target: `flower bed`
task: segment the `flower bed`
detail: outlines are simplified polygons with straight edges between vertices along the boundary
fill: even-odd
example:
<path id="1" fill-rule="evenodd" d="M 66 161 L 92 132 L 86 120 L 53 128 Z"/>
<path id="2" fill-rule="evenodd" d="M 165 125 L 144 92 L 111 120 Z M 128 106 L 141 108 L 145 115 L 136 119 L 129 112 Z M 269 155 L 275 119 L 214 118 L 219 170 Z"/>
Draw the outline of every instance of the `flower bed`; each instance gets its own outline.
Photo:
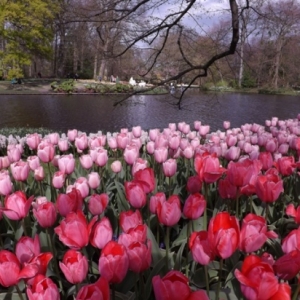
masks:
<path id="1" fill-rule="evenodd" d="M 187 123 L 171 124 L 163 130 L 153 129 L 146 132 L 138 126 L 112 134 L 85 134 L 74 129 L 65 134 L 51 133 L 44 136 L 34 133 L 22 137 L 12 136 L 0 136 L 0 244 L 0 296 L 16 299 L 173 299 L 297 299 L 300 287 L 298 280 L 300 268 L 300 209 L 298 205 L 300 198 L 300 114 L 296 119 L 280 120 L 274 117 L 263 126 L 258 124 L 246 124 L 238 128 L 230 128 L 229 122 L 224 122 L 224 131 L 209 133 L 209 127 L 196 120 L 193 131 Z"/>

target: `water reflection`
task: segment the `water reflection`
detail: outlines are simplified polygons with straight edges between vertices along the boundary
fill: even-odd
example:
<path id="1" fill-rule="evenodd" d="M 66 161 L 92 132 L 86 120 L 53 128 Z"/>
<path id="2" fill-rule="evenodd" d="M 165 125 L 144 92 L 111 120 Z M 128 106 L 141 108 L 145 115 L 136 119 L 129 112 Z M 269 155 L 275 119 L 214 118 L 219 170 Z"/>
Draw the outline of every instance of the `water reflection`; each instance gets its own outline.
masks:
<path id="1" fill-rule="evenodd" d="M 117 131 L 121 128 L 140 125 L 146 130 L 153 128 L 162 128 L 167 127 L 169 123 L 176 123 L 184 121 L 192 125 L 195 120 L 200 120 L 204 124 L 210 125 L 212 130 L 216 130 L 222 127 L 223 120 L 230 120 L 233 126 L 240 126 L 246 123 L 258 123 L 263 124 L 266 119 L 277 116 L 281 119 L 295 118 L 299 112 L 299 96 L 239 94 L 228 93 L 220 94 L 204 94 L 197 91 L 189 91 L 186 95 L 180 111 L 175 104 L 178 100 L 171 95 L 149 95 L 133 96 L 120 105 L 115 107 L 114 103 L 120 99 L 120 95 L 44 95 L 4 95 L 0 96 L 1 113 L 0 122 L 0 127 L 44 127 L 65 132 L 73 127 L 86 132 L 109 131 Z"/>

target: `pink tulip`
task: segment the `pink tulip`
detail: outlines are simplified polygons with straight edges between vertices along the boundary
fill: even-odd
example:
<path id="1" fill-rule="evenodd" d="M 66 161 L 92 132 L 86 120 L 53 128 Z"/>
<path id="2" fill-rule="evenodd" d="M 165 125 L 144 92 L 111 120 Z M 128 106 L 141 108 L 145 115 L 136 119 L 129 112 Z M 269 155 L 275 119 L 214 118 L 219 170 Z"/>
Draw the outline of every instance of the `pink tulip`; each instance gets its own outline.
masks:
<path id="1" fill-rule="evenodd" d="M 176 174 L 177 168 L 177 163 L 175 159 L 169 159 L 162 163 L 163 167 L 163 171 L 165 176 L 167 177 L 171 177 Z"/>
<path id="2" fill-rule="evenodd" d="M 26 139 L 26 142 L 27 144 L 31 150 L 35 150 L 37 149 L 39 144 L 41 140 L 40 136 L 38 135 L 40 134 L 34 133 L 29 135 L 28 135 Z"/>
<path id="3" fill-rule="evenodd" d="M 77 149 L 78 152 L 80 153 L 88 147 L 88 141 L 87 137 L 85 133 L 80 133 L 75 139 L 75 145 Z"/>
<path id="4" fill-rule="evenodd" d="M 148 161 L 141 158 L 137 158 L 137 159 L 134 163 L 132 167 L 132 175 L 134 175 L 137 171 L 142 170 L 146 168 L 147 168 L 148 165 Z"/>
<path id="5" fill-rule="evenodd" d="M 61 270 L 65 276 L 68 282 L 75 284 L 81 283 L 86 277 L 88 272 L 88 261 L 86 257 L 78 251 L 73 250 L 69 250 L 64 254 L 62 262 L 58 262 Z"/>
<path id="6" fill-rule="evenodd" d="M 94 160 L 94 163 L 98 166 L 102 167 L 105 166 L 108 160 L 108 157 L 107 150 L 101 147 L 99 147 L 98 149 L 97 147 L 96 156 Z"/>
<path id="7" fill-rule="evenodd" d="M 57 216 L 56 208 L 53 202 L 48 201 L 46 197 L 38 197 L 35 202 L 32 203 L 33 209 L 33 214 L 42 228 L 48 228 L 53 226 L 56 220 Z"/>
<path id="8" fill-rule="evenodd" d="M 89 194 L 89 189 L 88 180 L 84 177 L 79 177 L 75 182 L 74 187 L 75 185 L 75 188 L 79 190 L 81 194 L 82 198 L 84 198 L 88 196 Z"/>
<path id="9" fill-rule="evenodd" d="M 43 166 L 39 166 L 38 168 L 34 170 L 34 179 L 37 181 L 43 181 L 45 177 L 45 172 Z"/>
<path id="10" fill-rule="evenodd" d="M 60 225 L 54 228 L 55 233 L 58 235 L 59 239 L 63 244 L 72 249 L 78 250 L 84 247 L 88 244 L 90 234 L 92 227 L 96 221 L 95 216 L 89 224 L 88 224 L 82 211 L 77 210 L 79 211 L 75 212 L 70 212 L 66 217 L 66 218 L 61 221 Z"/>
<path id="11" fill-rule="evenodd" d="M 7 153 L 9 161 L 12 163 L 14 162 L 18 162 L 21 158 L 21 154 L 22 154 L 19 148 L 14 145 L 8 145 L 7 149 Z"/>
<path id="12" fill-rule="evenodd" d="M 117 141 L 115 137 L 111 137 L 109 138 L 108 139 L 108 145 L 112 150 L 116 150 L 118 146 L 117 143 Z"/>
<path id="13" fill-rule="evenodd" d="M 39 255 L 41 251 L 40 247 L 40 243 L 39 236 L 36 234 L 34 238 L 33 238 L 26 236 L 22 236 L 18 241 L 16 245 L 15 252 L 16 255 L 18 259 L 22 266 L 23 265 L 29 262 L 32 258 Z"/>
<path id="14" fill-rule="evenodd" d="M 63 171 L 58 171 L 54 173 L 53 176 L 52 180 L 52 184 L 56 189 L 60 189 L 64 186 L 65 180 L 66 175 L 65 174 Z"/>
<path id="15" fill-rule="evenodd" d="M 132 228 L 134 228 L 139 225 L 143 224 L 143 222 L 141 214 L 139 210 L 135 210 L 135 211 L 130 210 L 128 211 L 123 211 L 120 213 L 119 220 L 120 226 L 123 232 L 127 232 Z"/>
<path id="16" fill-rule="evenodd" d="M 88 154 L 84 154 L 86 155 L 82 155 L 79 157 L 80 163 L 83 168 L 88 170 L 89 169 L 93 166 L 93 162 L 92 157 Z"/>
<path id="17" fill-rule="evenodd" d="M 27 161 L 31 170 L 33 170 L 33 171 L 39 167 L 40 167 L 40 161 L 38 157 L 39 156 L 29 156 L 27 159 Z"/>
<path id="18" fill-rule="evenodd" d="M 67 154 L 69 155 L 64 155 L 59 158 L 58 160 L 58 164 L 59 170 L 63 172 L 64 173 L 69 175 L 69 174 L 73 173 L 73 172 L 75 168 L 75 160 L 73 156 L 73 154 Z"/>
<path id="19" fill-rule="evenodd" d="M 20 181 L 26 181 L 29 175 L 30 170 L 29 165 L 27 162 L 23 161 L 20 161 L 13 163 L 10 165 L 12 174 L 15 180 Z"/>
<path id="20" fill-rule="evenodd" d="M 119 133 L 117 136 L 116 140 L 117 142 L 117 147 L 120 149 L 124 150 L 129 142 L 129 139 L 127 133 Z"/>
<path id="21" fill-rule="evenodd" d="M 164 193 L 160 192 L 153 195 L 151 196 L 150 201 L 150 211 L 152 214 L 156 214 L 157 212 L 158 203 L 162 203 L 166 202 L 166 195 Z"/>
<path id="22" fill-rule="evenodd" d="M 168 142 L 168 146 L 172 149 L 175 150 L 179 148 L 181 137 L 179 134 L 175 133 L 169 138 Z"/>
<path id="23" fill-rule="evenodd" d="M 152 249 L 150 239 L 149 241 L 148 239 L 147 244 L 139 242 L 135 242 L 129 245 L 128 249 L 127 247 L 127 251 L 129 262 L 129 269 L 136 273 L 140 273 L 148 269 L 149 269 L 151 262 L 152 258 L 151 253 L 151 249 Z"/>
<path id="24" fill-rule="evenodd" d="M 105 193 L 99 195 L 97 194 L 93 194 L 89 199 L 88 204 L 88 208 L 92 215 L 99 215 L 103 213 L 103 212 L 106 208 L 108 204 L 109 198 L 107 194 Z"/>
<path id="25" fill-rule="evenodd" d="M 129 182 L 125 182 L 125 192 L 127 201 L 129 202 L 132 207 L 139 209 L 145 206 L 147 198 L 146 199 L 146 194 L 143 188 L 143 184 L 138 181 L 133 181 Z"/>
<path id="26" fill-rule="evenodd" d="M 204 196 L 199 193 L 197 193 L 189 195 L 184 204 L 183 211 L 184 216 L 188 218 L 194 220 L 199 218 L 203 213 L 206 208 L 206 204 L 207 204 L 205 199 Z"/>
<path id="27" fill-rule="evenodd" d="M 133 243 L 136 242 L 145 243 L 147 238 L 147 226 L 144 224 L 140 224 L 142 225 L 137 225 L 136 227 L 132 228 L 129 229 L 126 233 L 124 232 L 120 235 L 118 239 L 118 243 L 124 245 L 126 249 L 127 248 Z"/>
<path id="28" fill-rule="evenodd" d="M 13 184 L 12 184 L 8 171 L 4 170 L 0 171 L 0 195 L 5 196 L 9 195 L 12 191 Z"/>
<path id="29" fill-rule="evenodd" d="M 69 140 L 69 141 L 74 142 L 78 134 L 78 133 L 77 129 L 72 129 L 74 130 L 68 130 L 67 135 L 67 136 Z"/>
<path id="30" fill-rule="evenodd" d="M 157 215 L 160 223 L 165 225 L 168 226 L 174 226 L 179 220 L 181 216 L 181 206 L 179 198 L 177 195 L 172 195 L 164 202 L 158 202 L 156 212 L 157 210 Z"/>
<path id="31" fill-rule="evenodd" d="M 98 300 L 100 299 L 105 300 L 109 300 L 110 298 L 110 291 L 108 281 L 104 277 L 100 277 L 95 283 L 82 286 L 79 291 L 76 297 L 76 300 Z"/>
<path id="32" fill-rule="evenodd" d="M 60 296 L 58 288 L 54 282 L 49 278 L 48 278 L 43 275 L 39 274 L 34 278 L 33 283 L 32 285 L 27 287 L 26 292 L 27 295 L 29 300 L 37 300 L 41 299 L 50 300 L 59 300 Z"/>
<path id="33" fill-rule="evenodd" d="M 8 157 L 9 156 L 2 156 L 4 157 L 0 157 L 0 161 L 1 161 L 0 165 L 2 165 L 2 169 L 5 169 L 9 167 L 10 165 L 10 161 Z"/>
<path id="34" fill-rule="evenodd" d="M 168 153 L 168 149 L 166 147 L 162 147 L 160 148 L 156 148 L 154 151 L 154 157 L 156 162 L 158 163 L 162 163 L 166 161 L 167 159 Z"/>
<path id="35" fill-rule="evenodd" d="M 114 173 L 118 173 L 121 172 L 122 168 L 122 163 L 118 160 L 114 161 L 111 165 L 111 168 Z"/>
<path id="36" fill-rule="evenodd" d="M 96 222 L 93 227 L 90 236 L 90 243 L 95 247 L 99 249 L 103 249 L 108 242 L 112 240 L 113 232 L 111 224 L 108 218 L 104 217 L 100 220 L 101 221 Z"/>
<path id="37" fill-rule="evenodd" d="M 127 273 L 129 264 L 129 260 L 124 246 L 117 243 L 113 241 L 109 241 L 106 245 L 102 251 L 100 257 L 98 266 L 100 274 L 110 282 L 113 283 L 120 283 L 125 277 Z"/>
<path id="38" fill-rule="evenodd" d="M 0 284 L 4 287 L 10 287 L 17 284 L 21 279 L 26 279 L 34 277 L 37 274 L 38 270 L 38 266 L 34 264 L 30 265 L 32 264 L 26 266 L 22 269 L 19 261 L 15 254 L 7 250 L 0 250 Z"/>
<path id="39" fill-rule="evenodd" d="M 88 174 L 88 179 L 87 177 L 89 187 L 92 189 L 97 189 L 100 185 L 101 180 L 99 174 L 96 172 L 92 172 Z"/>
<path id="40" fill-rule="evenodd" d="M 58 143 L 58 147 L 61 152 L 64 152 L 68 150 L 69 148 L 69 143 L 67 139 L 66 138 L 62 138 L 60 139 L 59 139 Z"/>
<path id="41" fill-rule="evenodd" d="M 0 208 L 2 211 L 7 217 L 8 218 L 12 220 L 20 220 L 26 217 L 28 213 L 32 203 L 34 196 L 31 196 L 31 197 L 27 199 L 26 195 L 22 191 L 18 191 L 6 196 L 4 202 L 4 207 Z"/>
<path id="42" fill-rule="evenodd" d="M 82 210 L 83 203 L 83 199 L 81 195 L 80 191 L 75 188 L 74 187 L 71 191 L 66 194 L 59 194 L 56 200 L 56 206 L 59 213 L 62 217 L 66 217 L 70 212 L 75 212 L 78 210 Z"/>
<path id="43" fill-rule="evenodd" d="M 138 157 L 139 153 L 139 149 L 134 145 L 127 145 L 124 151 L 123 155 L 125 160 L 127 164 L 132 165 L 133 165 L 136 160 Z"/>
<path id="44" fill-rule="evenodd" d="M 134 173 L 133 177 L 134 181 L 137 181 L 142 184 L 144 192 L 147 194 L 153 191 L 155 187 L 155 178 L 154 171 L 153 169 L 148 167 L 148 168 L 143 169 L 138 171 Z"/>
<path id="45" fill-rule="evenodd" d="M 228 121 L 224 121 L 223 124 L 223 128 L 226 130 L 230 128 L 230 122 Z"/>
<path id="46" fill-rule="evenodd" d="M 39 158 L 42 162 L 47 163 L 51 162 L 54 157 L 55 150 L 53 144 L 50 143 L 45 141 L 42 141 L 38 146 L 37 154 Z"/>
<path id="47" fill-rule="evenodd" d="M 136 127 L 132 127 L 132 132 L 134 136 L 134 137 L 139 138 L 141 136 L 142 132 L 141 126 L 134 126 Z"/>
<path id="48" fill-rule="evenodd" d="M 149 141 L 146 145 L 147 152 L 150 154 L 153 154 L 155 150 L 155 143 L 153 141 Z"/>

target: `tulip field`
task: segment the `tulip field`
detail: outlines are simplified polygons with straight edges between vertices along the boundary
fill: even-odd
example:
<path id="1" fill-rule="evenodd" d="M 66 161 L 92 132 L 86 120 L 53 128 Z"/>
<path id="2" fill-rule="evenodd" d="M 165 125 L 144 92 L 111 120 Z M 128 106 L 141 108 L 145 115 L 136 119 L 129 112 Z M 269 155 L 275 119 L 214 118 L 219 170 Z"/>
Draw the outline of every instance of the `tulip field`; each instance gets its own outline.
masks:
<path id="1" fill-rule="evenodd" d="M 22 136 L 0 136 L 0 299 L 46 300 L 69 299 L 83 300 L 132 299 L 180 300 L 213 299 L 278 300 L 299 299 L 300 286 L 300 114 L 293 119 L 283 120 L 274 117 L 263 124 L 246 124 L 238 128 L 231 128 L 230 122 L 224 120 L 224 129 L 211 133 L 209 127 L 196 120 L 192 126 L 184 122 L 169 124 L 168 128 L 144 131 L 139 125 L 130 129 L 122 128 L 120 132 L 87 134 L 74 129 L 62 134 L 54 132 L 44 135 L 35 132 Z"/>

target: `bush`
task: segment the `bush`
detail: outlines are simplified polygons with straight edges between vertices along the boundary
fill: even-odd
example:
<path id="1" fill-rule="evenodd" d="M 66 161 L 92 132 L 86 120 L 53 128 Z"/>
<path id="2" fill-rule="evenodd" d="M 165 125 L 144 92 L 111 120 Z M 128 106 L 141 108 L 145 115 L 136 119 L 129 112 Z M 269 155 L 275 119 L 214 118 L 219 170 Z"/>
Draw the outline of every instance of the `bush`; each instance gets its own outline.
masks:
<path id="1" fill-rule="evenodd" d="M 56 81 L 52 82 L 51 84 L 51 88 L 56 92 L 73 93 L 75 91 L 74 80 L 72 79 L 68 80 L 66 80 L 59 83 Z"/>

